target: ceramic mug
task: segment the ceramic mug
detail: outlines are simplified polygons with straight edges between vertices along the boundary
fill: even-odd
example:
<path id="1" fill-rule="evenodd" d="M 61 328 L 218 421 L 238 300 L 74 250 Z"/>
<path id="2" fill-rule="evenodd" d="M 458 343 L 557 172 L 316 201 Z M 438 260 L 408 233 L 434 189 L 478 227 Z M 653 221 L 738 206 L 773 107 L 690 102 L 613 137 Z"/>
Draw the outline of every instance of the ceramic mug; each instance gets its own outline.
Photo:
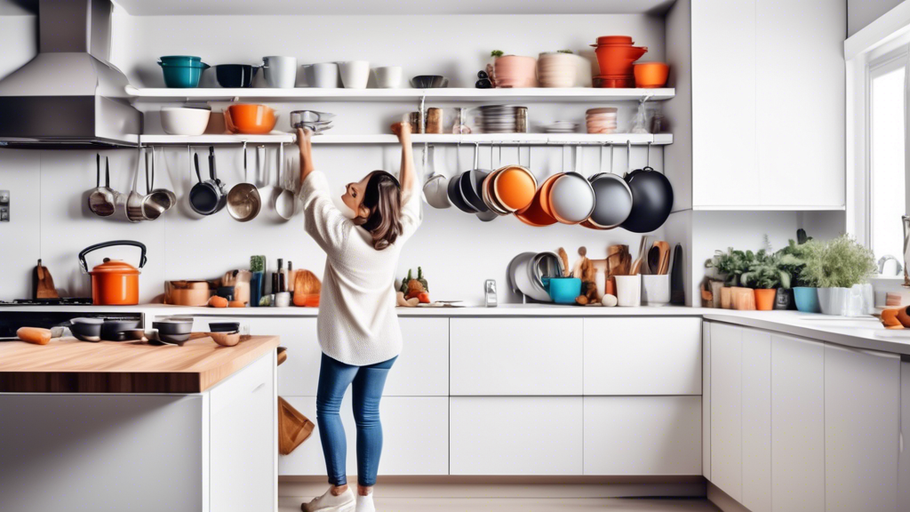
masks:
<path id="1" fill-rule="evenodd" d="M 636 307 L 641 305 L 641 294 L 642 286 L 641 275 L 636 275 L 626 276 L 618 275 L 613 276 L 616 282 L 616 288 L 618 303 L 617 305 L 623 307 Z"/>
<path id="2" fill-rule="evenodd" d="M 279 56 L 268 56 L 263 58 L 263 68 L 265 79 L 269 87 L 278 88 L 294 88 L 296 84 L 297 68 L 297 60 L 295 57 Z"/>
<path id="3" fill-rule="evenodd" d="M 375 77 L 377 88 L 397 88 L 402 84 L 403 68 L 399 66 L 389 66 L 385 67 L 379 67 L 372 70 Z"/>
<path id="4" fill-rule="evenodd" d="M 338 88 L 339 75 L 338 64 L 331 62 L 319 63 L 304 66 L 304 72 L 307 83 L 309 87 L 322 88 Z"/>
<path id="5" fill-rule="evenodd" d="M 358 60 L 356 61 L 347 61 L 339 63 L 339 68 L 344 88 L 355 89 L 366 89 L 369 78 L 370 70 L 369 62 L 364 60 Z"/>
<path id="6" fill-rule="evenodd" d="M 554 303 L 559 304 L 574 304 L 576 299 L 581 293 L 581 279 L 576 278 L 556 277 L 542 278 L 543 284 Z"/>
<path id="7" fill-rule="evenodd" d="M 641 275 L 642 284 L 641 299 L 644 305 L 651 306 L 664 306 L 670 302 L 670 277 L 668 273 L 661 275 Z"/>

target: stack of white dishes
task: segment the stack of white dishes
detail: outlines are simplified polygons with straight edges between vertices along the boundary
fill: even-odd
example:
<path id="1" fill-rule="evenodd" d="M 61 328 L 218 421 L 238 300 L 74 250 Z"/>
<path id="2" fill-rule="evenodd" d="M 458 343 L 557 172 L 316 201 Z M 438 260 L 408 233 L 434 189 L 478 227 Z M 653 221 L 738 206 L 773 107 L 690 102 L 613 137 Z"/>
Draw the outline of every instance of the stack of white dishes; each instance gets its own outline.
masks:
<path id="1" fill-rule="evenodd" d="M 576 77 L 578 69 L 578 65 L 574 55 L 569 53 L 557 52 L 547 53 L 540 53 L 537 63 L 537 76 L 540 87 L 573 87 L 576 82 Z"/>
<path id="2" fill-rule="evenodd" d="M 483 133 L 514 133 L 519 132 L 519 117 L 518 112 L 522 107 L 514 105 L 491 105 L 478 107 L 481 113 L 479 120 L 479 124 Z"/>
<path id="3" fill-rule="evenodd" d="M 618 109 L 613 107 L 595 108 L 587 110 L 586 117 L 587 132 L 593 134 L 609 134 L 616 133 L 617 129 L 617 113 Z"/>
<path id="4" fill-rule="evenodd" d="M 555 121 L 547 125 L 544 125 L 543 128 L 546 133 L 573 133 L 577 131 L 578 127 L 578 123 L 573 122 L 565 120 Z"/>
<path id="5" fill-rule="evenodd" d="M 302 128 L 307 128 L 316 135 L 320 134 L 332 128 L 333 124 L 332 120 L 336 114 L 307 110 L 299 110 L 290 112 L 290 124 L 293 129 Z"/>

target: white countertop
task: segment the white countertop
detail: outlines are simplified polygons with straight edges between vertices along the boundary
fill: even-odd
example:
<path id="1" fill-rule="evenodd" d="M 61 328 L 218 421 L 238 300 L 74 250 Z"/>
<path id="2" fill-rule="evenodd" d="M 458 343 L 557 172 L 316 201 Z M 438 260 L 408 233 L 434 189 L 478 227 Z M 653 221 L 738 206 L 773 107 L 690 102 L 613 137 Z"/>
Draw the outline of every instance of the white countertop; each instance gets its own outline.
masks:
<path id="1" fill-rule="evenodd" d="M 431 307 L 397 308 L 398 316 L 405 317 L 556 317 L 700 316 L 709 321 L 716 321 L 751 327 L 863 349 L 910 355 L 910 338 L 892 338 L 880 337 L 885 330 L 877 319 L 872 317 L 850 318 L 801 313 L 794 311 L 743 311 L 673 306 L 658 307 L 612 308 L 590 306 L 584 307 L 535 304 L 502 304 L 495 308 L 475 307 L 455 307 L 437 308 Z M 23 311 L 89 312 L 100 313 L 140 312 L 150 317 L 175 316 L 294 317 L 316 317 L 318 308 L 219 308 L 174 306 L 158 304 L 147 304 L 135 306 L 0 306 L 0 314 Z"/>

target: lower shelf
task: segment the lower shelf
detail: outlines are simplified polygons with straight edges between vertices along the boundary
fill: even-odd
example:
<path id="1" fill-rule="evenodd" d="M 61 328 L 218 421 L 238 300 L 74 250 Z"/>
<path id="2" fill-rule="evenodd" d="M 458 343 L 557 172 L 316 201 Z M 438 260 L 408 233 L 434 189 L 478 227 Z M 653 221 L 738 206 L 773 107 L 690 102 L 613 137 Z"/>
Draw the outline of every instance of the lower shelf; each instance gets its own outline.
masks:
<path id="1" fill-rule="evenodd" d="M 559 134 L 539 133 L 509 133 L 507 134 L 416 134 L 412 135 L 412 143 L 425 144 L 494 144 L 517 145 L 601 145 L 605 144 L 622 145 L 628 144 L 639 145 L 668 145 L 673 143 L 673 134 L 598 134 L 576 133 Z M 296 142 L 296 135 L 292 133 L 275 133 L 260 135 L 228 134 L 207 134 L 195 136 L 144 134 L 139 136 L 140 145 L 239 145 L 245 142 L 249 144 L 275 144 Z M 397 136 L 388 134 L 352 135 L 321 134 L 313 137 L 313 144 L 398 144 Z"/>

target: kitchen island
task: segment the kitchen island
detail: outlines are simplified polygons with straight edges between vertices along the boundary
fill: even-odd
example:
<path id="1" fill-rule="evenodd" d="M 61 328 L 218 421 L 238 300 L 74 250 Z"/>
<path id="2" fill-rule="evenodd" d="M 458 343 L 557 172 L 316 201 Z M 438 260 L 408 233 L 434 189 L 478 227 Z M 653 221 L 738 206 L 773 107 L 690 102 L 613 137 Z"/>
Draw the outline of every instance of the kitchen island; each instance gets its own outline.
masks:
<path id="1" fill-rule="evenodd" d="M 0 510 L 11 512 L 43 510 L 218 511 L 276 510 L 277 504 L 277 459 L 276 336 L 253 336 L 236 347 L 220 347 L 209 338 L 194 339 L 181 346 L 153 346 L 137 342 L 82 343 L 71 338 L 56 339 L 44 347 L 15 341 L 0 344 Z"/>

